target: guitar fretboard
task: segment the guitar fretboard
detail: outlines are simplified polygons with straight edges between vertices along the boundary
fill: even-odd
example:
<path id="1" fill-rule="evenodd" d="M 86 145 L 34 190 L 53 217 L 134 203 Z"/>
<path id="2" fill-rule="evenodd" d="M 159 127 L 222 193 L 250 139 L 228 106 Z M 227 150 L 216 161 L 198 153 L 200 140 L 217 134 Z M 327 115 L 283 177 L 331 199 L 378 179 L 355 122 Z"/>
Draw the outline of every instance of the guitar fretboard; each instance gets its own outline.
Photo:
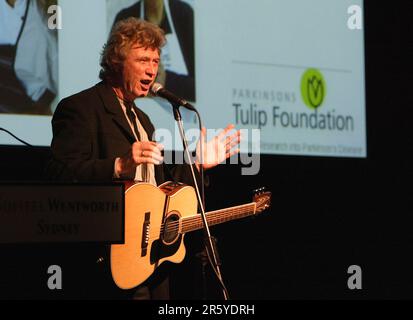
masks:
<path id="1" fill-rule="evenodd" d="M 255 214 L 256 210 L 256 203 L 254 202 L 252 203 L 238 206 L 209 212 L 206 213 L 206 218 L 209 225 L 215 225 L 249 216 Z M 182 233 L 186 233 L 192 231 L 198 230 L 203 228 L 203 223 L 202 216 L 199 214 L 195 215 L 182 218 Z"/>

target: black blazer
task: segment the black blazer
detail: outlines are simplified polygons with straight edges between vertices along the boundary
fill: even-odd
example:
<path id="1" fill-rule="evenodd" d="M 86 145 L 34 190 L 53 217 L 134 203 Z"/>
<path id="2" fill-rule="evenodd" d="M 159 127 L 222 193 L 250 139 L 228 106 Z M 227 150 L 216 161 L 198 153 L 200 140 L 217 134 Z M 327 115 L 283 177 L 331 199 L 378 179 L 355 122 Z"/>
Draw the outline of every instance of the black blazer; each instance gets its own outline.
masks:
<path id="1" fill-rule="evenodd" d="M 47 167 L 46 173 L 49 180 L 81 182 L 109 182 L 113 180 L 115 159 L 126 154 L 129 150 L 135 139 L 118 100 L 112 88 L 103 81 L 88 89 L 64 99 L 59 103 L 52 119 L 53 137 L 51 146 L 52 158 Z M 155 177 L 158 185 L 167 180 L 173 180 L 185 183 L 193 186 L 189 165 L 176 165 L 168 166 L 163 164 L 155 166 Z M 149 138 L 153 136 L 154 128 L 148 116 L 138 108 L 134 109 Z M 198 183 L 201 177 L 194 167 Z"/>

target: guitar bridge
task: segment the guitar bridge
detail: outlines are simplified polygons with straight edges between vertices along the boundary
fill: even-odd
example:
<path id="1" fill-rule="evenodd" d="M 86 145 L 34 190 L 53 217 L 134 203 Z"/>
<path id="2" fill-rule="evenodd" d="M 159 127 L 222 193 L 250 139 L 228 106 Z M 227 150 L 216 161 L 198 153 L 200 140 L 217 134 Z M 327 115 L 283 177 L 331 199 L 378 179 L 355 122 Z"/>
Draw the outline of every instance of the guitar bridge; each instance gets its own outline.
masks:
<path id="1" fill-rule="evenodd" d="M 146 256 L 147 252 L 147 249 L 149 241 L 150 223 L 150 212 L 146 212 L 142 230 L 141 251 L 141 257 L 142 257 Z"/>

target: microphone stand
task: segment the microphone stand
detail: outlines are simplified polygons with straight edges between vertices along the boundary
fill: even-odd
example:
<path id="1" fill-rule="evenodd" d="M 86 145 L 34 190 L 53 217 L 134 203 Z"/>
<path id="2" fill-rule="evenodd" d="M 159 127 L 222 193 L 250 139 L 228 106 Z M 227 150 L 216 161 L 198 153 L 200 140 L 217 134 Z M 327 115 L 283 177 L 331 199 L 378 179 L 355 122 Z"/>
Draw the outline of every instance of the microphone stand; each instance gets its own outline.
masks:
<path id="1" fill-rule="evenodd" d="M 187 141 L 185 135 L 181 114 L 179 110 L 180 104 L 171 103 L 173 107 L 173 111 L 174 117 L 177 122 L 184 148 L 185 155 L 190 163 L 189 165 L 194 183 L 195 188 L 197 197 L 201 210 L 201 215 L 203 222 L 206 239 L 205 240 L 206 251 L 210 262 L 212 267 L 215 272 L 222 287 L 223 292 L 224 300 L 228 300 L 229 298 L 227 290 L 224 284 L 217 256 L 217 250 L 214 244 L 213 239 L 210 233 L 209 228 L 206 217 L 205 212 L 203 200 L 201 197 L 194 171 L 192 164 Z M 198 111 L 195 112 L 199 115 L 198 116 L 200 124 L 200 128 L 202 128 L 201 121 Z M 200 146 L 201 152 L 201 158 L 202 156 L 202 146 Z M 209 251 L 212 256 L 212 261 L 209 253 Z M 202 140 L 200 143 L 202 144 Z M 202 168 L 202 162 L 201 165 Z"/>

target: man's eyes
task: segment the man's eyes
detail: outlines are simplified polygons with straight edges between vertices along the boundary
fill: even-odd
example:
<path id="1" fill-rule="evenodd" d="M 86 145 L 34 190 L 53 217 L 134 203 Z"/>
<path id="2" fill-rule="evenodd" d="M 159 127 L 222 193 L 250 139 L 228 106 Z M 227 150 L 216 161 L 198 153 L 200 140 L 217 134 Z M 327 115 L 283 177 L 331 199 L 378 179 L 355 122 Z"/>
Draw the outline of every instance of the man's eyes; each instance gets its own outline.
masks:
<path id="1" fill-rule="evenodd" d="M 152 61 L 149 59 L 136 59 L 136 61 L 143 64 L 149 63 Z M 160 61 L 158 60 L 153 60 L 152 62 L 156 64 L 159 64 Z"/>

